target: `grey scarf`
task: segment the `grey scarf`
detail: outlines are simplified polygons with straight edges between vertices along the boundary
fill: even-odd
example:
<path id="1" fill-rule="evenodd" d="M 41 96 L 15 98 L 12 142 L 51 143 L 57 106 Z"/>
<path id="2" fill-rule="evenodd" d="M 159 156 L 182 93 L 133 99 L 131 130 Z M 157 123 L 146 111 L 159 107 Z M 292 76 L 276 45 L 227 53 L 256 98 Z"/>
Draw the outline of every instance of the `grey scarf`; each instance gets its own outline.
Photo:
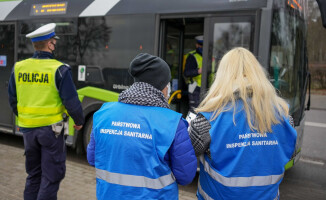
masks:
<path id="1" fill-rule="evenodd" d="M 165 97 L 161 91 L 155 88 L 151 85 L 147 83 L 143 82 L 136 82 L 128 89 L 123 91 L 119 96 L 119 97 L 118 101 L 124 103 L 139 105 L 146 106 L 153 106 L 158 107 L 169 108 L 168 102 L 167 101 Z"/>

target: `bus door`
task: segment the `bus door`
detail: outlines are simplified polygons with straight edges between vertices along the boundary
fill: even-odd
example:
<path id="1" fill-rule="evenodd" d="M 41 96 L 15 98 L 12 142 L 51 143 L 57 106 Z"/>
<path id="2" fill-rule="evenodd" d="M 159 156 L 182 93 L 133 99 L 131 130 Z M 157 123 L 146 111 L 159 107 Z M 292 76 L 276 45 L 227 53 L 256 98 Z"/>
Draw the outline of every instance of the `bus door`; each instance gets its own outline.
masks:
<path id="1" fill-rule="evenodd" d="M 257 38 L 255 38 L 255 29 L 254 27 L 255 15 L 248 15 L 238 16 L 236 14 L 227 16 L 219 17 L 213 17 L 205 19 L 205 33 L 204 38 L 203 67 L 202 83 L 201 94 L 202 98 L 212 84 L 214 80 L 215 74 L 220 60 L 226 52 L 230 50 L 235 47 L 243 47 L 249 50 L 255 54 L 256 49 L 253 45 L 257 45 Z"/>
<path id="2" fill-rule="evenodd" d="M 185 116 L 187 115 L 189 109 L 188 90 L 188 86 L 186 83 L 186 78 L 184 77 L 185 59 L 187 54 L 195 49 L 196 42 L 195 37 L 199 35 L 203 35 L 204 18 L 184 18 L 180 17 L 178 18 L 173 18 L 163 19 L 161 22 L 161 46 L 159 55 L 169 64 L 171 71 L 172 78 L 171 81 L 171 90 L 170 97 L 169 101 L 171 109 L 175 110 L 181 113 Z"/>
<path id="3" fill-rule="evenodd" d="M 9 80 L 11 73 L 12 68 L 15 62 L 15 53 L 14 49 L 15 45 L 15 24 L 5 23 L 0 25 L 0 107 L 1 111 L 0 118 L 0 126 L 9 128 L 7 129 L 12 131 L 13 120 L 13 116 L 8 100 L 8 86 Z"/>
<path id="4" fill-rule="evenodd" d="M 178 23 L 174 23 L 170 20 L 163 20 L 161 23 L 161 48 L 160 57 L 166 61 L 170 68 L 171 72 L 171 76 L 172 78 L 170 83 L 171 89 L 171 93 L 172 97 L 169 102 L 172 109 L 180 112 L 182 108 L 181 107 L 182 102 L 185 101 L 182 97 L 182 92 L 184 85 L 182 78 L 182 68 L 183 50 L 184 46 L 183 42 L 184 34 L 184 26 Z"/>

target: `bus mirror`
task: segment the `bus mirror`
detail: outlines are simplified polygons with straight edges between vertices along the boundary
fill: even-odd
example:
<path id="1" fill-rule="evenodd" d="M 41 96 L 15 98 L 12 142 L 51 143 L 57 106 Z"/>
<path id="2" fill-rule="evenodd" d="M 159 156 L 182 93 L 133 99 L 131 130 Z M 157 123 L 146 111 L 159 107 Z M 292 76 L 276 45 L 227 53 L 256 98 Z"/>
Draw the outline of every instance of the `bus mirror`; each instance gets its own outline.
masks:
<path id="1" fill-rule="evenodd" d="M 319 6 L 321 14 L 322 22 L 324 27 L 326 28 L 326 1 L 324 0 L 317 0 L 317 2 Z"/>

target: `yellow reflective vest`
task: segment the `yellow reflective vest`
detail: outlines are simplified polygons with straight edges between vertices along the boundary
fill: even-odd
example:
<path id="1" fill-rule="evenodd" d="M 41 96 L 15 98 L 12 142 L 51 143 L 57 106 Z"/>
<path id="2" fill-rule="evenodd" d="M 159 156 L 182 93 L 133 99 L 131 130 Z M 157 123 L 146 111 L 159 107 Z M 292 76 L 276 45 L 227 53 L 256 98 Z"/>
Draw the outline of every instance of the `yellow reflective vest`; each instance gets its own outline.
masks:
<path id="1" fill-rule="evenodd" d="M 195 51 L 197 50 L 194 50 L 190 52 L 185 56 L 184 60 L 184 64 L 186 60 L 191 53 L 194 56 L 197 63 L 197 67 L 198 69 L 202 68 L 202 56 Z M 200 73 L 199 75 L 198 75 L 194 77 L 192 77 L 192 80 L 196 82 L 197 82 L 197 86 L 200 87 L 201 87 L 201 79 L 202 77 Z M 190 83 L 190 79 L 189 81 L 187 80 L 186 80 L 187 83 Z"/>
<path id="2" fill-rule="evenodd" d="M 37 59 L 31 58 L 16 63 L 14 71 L 15 75 L 15 79 L 17 96 L 18 124 L 19 127 L 31 128 L 36 127 L 47 126 L 62 121 L 62 115 L 65 110 L 58 92 L 55 81 L 55 74 L 57 69 L 64 64 L 54 59 Z"/>

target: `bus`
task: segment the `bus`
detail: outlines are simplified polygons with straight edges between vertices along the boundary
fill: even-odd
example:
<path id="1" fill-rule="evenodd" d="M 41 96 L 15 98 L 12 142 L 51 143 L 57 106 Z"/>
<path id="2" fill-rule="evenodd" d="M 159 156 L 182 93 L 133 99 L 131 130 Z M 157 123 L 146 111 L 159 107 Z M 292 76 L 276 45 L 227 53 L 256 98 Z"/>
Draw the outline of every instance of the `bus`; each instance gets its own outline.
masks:
<path id="1" fill-rule="evenodd" d="M 34 51 L 32 44 L 24 35 L 47 23 L 56 23 L 56 33 L 60 38 L 57 44 L 55 58 L 70 65 L 73 77 L 83 109 L 86 121 L 83 129 L 77 132 L 72 128 L 73 122 L 70 118 L 68 128 L 69 135 L 66 140 L 67 145 L 71 146 L 79 152 L 84 151 L 88 143 L 92 125 L 92 116 L 101 106 L 105 102 L 117 101 L 119 93 L 127 88 L 133 83 L 133 79 L 128 73 L 129 62 L 138 54 L 144 52 L 159 56 L 167 61 L 171 69 L 172 77 L 171 83 L 172 93 L 169 101 L 171 108 L 186 115 L 189 109 L 186 84 L 183 76 L 184 56 L 195 48 L 195 36 L 204 35 L 201 98 L 208 91 L 220 60 L 223 54 L 234 47 L 244 47 L 253 52 L 268 73 L 270 80 L 280 94 L 290 104 L 290 113 L 293 117 L 298 136 L 295 155 L 287 165 L 289 169 L 299 158 L 303 138 L 305 118 L 305 111 L 309 105 L 305 103 L 306 94 L 309 87 L 309 74 L 307 62 L 306 33 L 307 31 L 305 17 L 307 10 L 307 1 L 301 0 L 166 0 L 109 0 L 16 0 L 12 1 L 0 1 L 0 111 L 0 132 L 22 135 L 16 124 L 16 119 L 9 106 L 7 90 L 9 77 L 15 62 L 31 57 Z"/>

